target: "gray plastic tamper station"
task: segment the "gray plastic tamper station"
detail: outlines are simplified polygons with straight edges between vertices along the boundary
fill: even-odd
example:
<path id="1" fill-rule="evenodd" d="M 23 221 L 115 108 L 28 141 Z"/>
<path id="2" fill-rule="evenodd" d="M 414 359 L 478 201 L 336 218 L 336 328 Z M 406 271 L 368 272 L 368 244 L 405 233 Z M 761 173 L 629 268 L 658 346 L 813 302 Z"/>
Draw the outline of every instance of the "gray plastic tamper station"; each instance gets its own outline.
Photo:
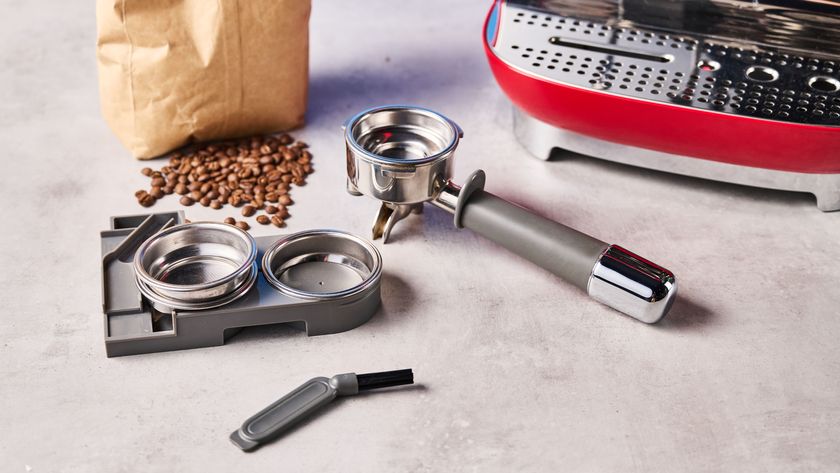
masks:
<path id="1" fill-rule="evenodd" d="M 454 225 L 458 228 L 469 228 L 586 291 L 590 297 L 642 322 L 655 323 L 669 311 L 677 290 L 675 277 L 670 271 L 619 246 L 606 243 L 562 224 L 540 216 L 485 191 L 485 173 L 480 170 L 473 173 L 462 187 L 451 181 L 452 159 L 463 132 L 457 124 L 434 111 L 412 106 L 383 106 L 362 112 L 348 120 L 344 127 L 347 156 L 348 191 L 354 195 L 367 195 L 383 201 L 373 227 L 373 239 L 382 238 L 386 243 L 395 223 L 412 213 L 420 213 L 424 202 L 428 202 L 454 215 Z"/>
<path id="2" fill-rule="evenodd" d="M 210 222 L 184 223 L 183 211 L 143 215 L 112 217 L 110 229 L 101 233 L 102 256 L 102 286 L 106 352 L 108 357 L 221 345 L 242 328 L 282 323 L 304 330 L 310 336 L 342 332 L 357 327 L 371 318 L 380 305 L 382 262 L 381 255 L 372 243 L 354 235 L 336 230 L 310 230 L 288 235 L 254 237 L 232 225 Z"/>
<path id="3" fill-rule="evenodd" d="M 296 424 L 340 396 L 352 396 L 364 391 L 402 385 L 413 384 L 413 373 L 411 369 L 363 374 L 348 373 L 336 375 L 330 378 L 322 377 L 313 378 L 246 420 L 241 427 L 230 435 L 230 439 L 236 446 L 245 451 L 250 451 L 262 444 L 277 438 Z"/>

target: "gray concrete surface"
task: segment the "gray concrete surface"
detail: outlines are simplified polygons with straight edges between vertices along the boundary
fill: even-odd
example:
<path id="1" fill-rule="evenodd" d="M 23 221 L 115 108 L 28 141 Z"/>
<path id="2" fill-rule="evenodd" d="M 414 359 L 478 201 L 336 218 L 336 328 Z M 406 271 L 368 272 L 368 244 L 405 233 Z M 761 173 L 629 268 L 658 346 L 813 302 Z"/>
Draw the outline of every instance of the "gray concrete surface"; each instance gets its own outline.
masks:
<path id="1" fill-rule="evenodd" d="M 383 309 L 366 325 L 347 333 L 311 338 L 285 327 L 248 329 L 223 347 L 110 359 L 105 358 L 100 303 L 98 233 L 111 215 L 140 213 L 132 193 L 147 182 L 99 116 L 94 52 L 95 30 L 92 2 L 4 2 L 0 3 L 0 160 L 0 299 L 3 303 L 0 355 L 0 470 L 6 472 L 359 471 L 823 472 L 840 470 L 840 288 L 840 214 L 819 213 L 811 196 L 759 190 L 671 176 L 575 157 L 545 163 L 529 157 L 511 136 L 510 107 L 493 81 L 482 53 L 480 31 L 488 1 L 341 2 L 316 0 L 312 20 L 311 100 L 308 125 L 296 135 L 312 144 L 317 170 L 306 187 L 297 190 L 288 232 L 328 225 L 366 235 L 377 208 L 374 200 L 349 197 L 344 190 L 341 122 L 362 107 L 392 102 L 416 103 L 440 110 L 458 121 L 466 132 L 455 168 L 458 177 L 484 167 L 491 191 L 666 264 L 679 276 L 682 293 L 667 321 L 648 327 L 589 301 L 570 286 L 469 233 L 452 229 L 449 217 L 434 209 L 400 224 L 384 253 Z M 251 454 L 242 454 L 226 438 L 246 417 L 313 375 L 413 367 L 417 387 L 348 399 L 277 442 Z M 229 214 L 192 206 L 187 217 L 220 219 Z M 174 197 L 161 201 L 154 210 L 179 209 Z"/>

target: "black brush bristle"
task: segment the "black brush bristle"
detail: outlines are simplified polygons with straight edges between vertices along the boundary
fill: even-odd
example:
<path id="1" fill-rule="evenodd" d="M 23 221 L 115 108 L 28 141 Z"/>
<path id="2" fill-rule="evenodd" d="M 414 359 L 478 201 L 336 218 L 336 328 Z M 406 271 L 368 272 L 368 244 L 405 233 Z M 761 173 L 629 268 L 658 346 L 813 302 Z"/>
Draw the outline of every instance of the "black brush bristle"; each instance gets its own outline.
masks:
<path id="1" fill-rule="evenodd" d="M 361 374 L 357 375 L 358 385 L 359 391 L 363 391 L 402 385 L 413 384 L 413 371 L 409 368 L 400 370 L 372 373 Z"/>

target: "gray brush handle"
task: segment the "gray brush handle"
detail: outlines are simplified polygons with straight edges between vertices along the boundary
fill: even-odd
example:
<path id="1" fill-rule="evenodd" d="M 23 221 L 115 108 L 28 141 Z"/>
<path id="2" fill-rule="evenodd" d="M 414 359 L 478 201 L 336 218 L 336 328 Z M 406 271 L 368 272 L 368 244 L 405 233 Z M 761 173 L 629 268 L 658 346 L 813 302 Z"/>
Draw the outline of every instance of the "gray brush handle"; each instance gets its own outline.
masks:
<path id="1" fill-rule="evenodd" d="M 236 446 L 245 451 L 253 450 L 260 445 L 277 437 L 339 396 L 350 396 L 365 391 L 409 384 L 414 382 L 413 372 L 410 368 L 392 371 L 361 374 L 349 373 L 339 374 L 330 378 L 322 377 L 313 378 L 249 418 L 243 423 L 239 429 L 230 434 L 230 439 Z"/>
<path id="2" fill-rule="evenodd" d="M 591 297 L 625 314 L 647 323 L 657 322 L 668 312 L 676 292 L 676 283 L 673 273 L 616 245 L 611 245 L 560 223 L 535 214 L 483 190 L 484 171 L 476 171 L 462 188 L 450 183 L 435 204 L 454 213 L 456 226 L 468 228 L 547 270 L 587 292 Z"/>
<path id="3" fill-rule="evenodd" d="M 347 373 L 330 378 L 322 377 L 313 378 L 246 420 L 238 430 L 233 432 L 230 436 L 231 441 L 240 448 L 247 451 L 255 448 L 260 444 L 275 438 L 334 399 L 339 395 L 350 395 L 358 393 L 358 385 L 356 375 L 352 373 Z"/>

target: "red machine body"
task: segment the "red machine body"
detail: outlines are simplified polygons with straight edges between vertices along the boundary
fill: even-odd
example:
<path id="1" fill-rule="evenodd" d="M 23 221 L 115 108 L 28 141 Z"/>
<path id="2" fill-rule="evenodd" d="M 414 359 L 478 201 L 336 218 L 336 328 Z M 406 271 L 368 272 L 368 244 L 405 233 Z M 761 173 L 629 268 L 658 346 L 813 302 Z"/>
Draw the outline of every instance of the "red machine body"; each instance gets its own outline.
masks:
<path id="1" fill-rule="evenodd" d="M 803 173 L 840 173 L 840 90 L 830 90 L 837 79 L 836 66 L 832 60 L 811 58 L 766 47 L 762 51 L 718 45 L 711 40 L 693 37 L 675 37 L 676 33 L 621 26 L 627 20 L 577 17 L 574 6 L 565 15 L 563 2 L 512 2 L 500 0 L 494 1 L 485 23 L 484 46 L 493 74 L 506 95 L 526 114 L 553 126 L 599 139 L 672 154 L 751 167 Z M 689 62 L 681 65 L 672 58 L 668 67 L 678 70 L 657 76 L 664 61 L 674 56 L 632 46 L 623 60 L 621 39 L 650 39 L 644 46 L 654 46 L 652 39 L 667 38 L 660 49 L 667 51 L 669 41 L 678 41 Z M 779 73 L 773 82 L 759 81 L 743 76 L 751 61 Z M 596 75 L 586 83 L 572 83 L 552 76 L 556 74 L 574 77 Z M 783 77 L 795 63 L 807 67 L 794 77 Z M 731 57 L 739 54 L 739 60 L 723 66 L 720 50 Z M 820 78 L 821 91 L 805 85 L 815 77 Z M 619 40 L 609 41 L 610 33 L 595 37 L 595 32 L 618 32 Z M 577 39 L 582 28 L 595 39 Z M 617 58 L 624 62 L 622 70 L 613 67 Z M 530 28 L 527 33 L 509 31 L 505 29 Z M 640 72 L 649 69 L 648 78 L 639 80 Z M 531 44 L 522 39 L 524 34 L 531 35 Z M 600 62 L 600 73 L 590 71 Z M 575 56 L 590 54 L 584 62 Z M 629 93 L 617 87 L 629 84 Z M 657 94 L 648 97 L 633 90 Z M 681 80 L 677 86 L 667 86 L 677 79 Z M 591 67 L 574 71 L 585 63 Z M 622 78 L 621 71 L 632 75 Z M 714 81 L 713 87 L 701 88 Z M 755 106 L 749 104 L 756 95 Z M 563 61 L 574 56 L 576 61 Z"/>

